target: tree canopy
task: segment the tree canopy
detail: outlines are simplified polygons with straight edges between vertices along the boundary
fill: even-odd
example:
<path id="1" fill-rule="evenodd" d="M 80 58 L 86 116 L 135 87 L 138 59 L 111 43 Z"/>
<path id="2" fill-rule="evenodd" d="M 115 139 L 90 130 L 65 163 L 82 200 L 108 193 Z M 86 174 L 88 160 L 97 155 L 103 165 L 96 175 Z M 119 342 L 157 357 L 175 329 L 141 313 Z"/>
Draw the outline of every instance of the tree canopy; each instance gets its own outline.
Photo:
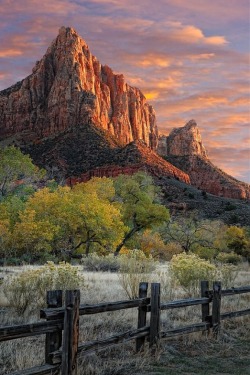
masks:
<path id="1" fill-rule="evenodd" d="M 32 162 L 31 158 L 27 155 L 25 155 L 17 148 L 13 146 L 8 146 L 10 147 L 0 148 L 0 196 L 5 196 L 9 192 L 15 188 L 15 183 L 17 180 L 21 180 L 29 178 L 40 178 L 44 175 L 44 171 L 35 166 Z"/>
<path id="2" fill-rule="evenodd" d="M 121 238 L 125 229 L 119 209 L 109 202 L 111 191 L 105 193 L 105 186 L 108 191 L 111 186 L 110 182 L 104 183 L 104 188 L 99 197 L 97 194 L 97 182 L 93 180 L 93 187 L 91 190 L 91 182 L 77 185 L 72 189 L 68 187 L 59 187 L 54 191 L 50 191 L 47 187 L 36 192 L 27 202 L 25 210 L 20 215 L 20 222 L 16 224 L 13 233 L 20 247 L 39 252 L 43 250 L 46 251 L 52 251 L 61 257 L 66 259 L 76 256 L 80 248 L 88 254 L 94 244 L 104 247 L 114 246 Z"/>
<path id="3" fill-rule="evenodd" d="M 123 219 L 127 229 L 122 240 L 116 248 L 115 253 L 117 255 L 128 240 L 136 233 L 144 229 L 148 229 L 161 224 L 169 220 L 169 214 L 168 209 L 160 204 L 158 200 L 157 189 L 153 182 L 152 177 L 142 172 L 140 172 L 132 176 L 121 175 L 114 179 L 114 183 L 116 194 L 116 201 L 122 203 L 121 210 Z"/>

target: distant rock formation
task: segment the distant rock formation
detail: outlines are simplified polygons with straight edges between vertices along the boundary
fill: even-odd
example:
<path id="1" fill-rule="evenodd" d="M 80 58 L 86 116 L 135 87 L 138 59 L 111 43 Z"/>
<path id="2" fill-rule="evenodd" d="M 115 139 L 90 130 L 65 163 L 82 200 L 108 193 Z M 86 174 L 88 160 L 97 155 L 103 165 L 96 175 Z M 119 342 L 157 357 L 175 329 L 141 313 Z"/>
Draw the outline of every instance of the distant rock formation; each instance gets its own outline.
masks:
<path id="1" fill-rule="evenodd" d="M 176 156 L 199 155 L 199 156 L 207 159 L 206 151 L 203 145 L 200 133 L 195 120 L 191 120 L 183 127 L 173 129 L 169 136 L 163 136 L 165 135 L 159 137 L 158 152 L 160 155 L 169 156 L 167 155 Z"/>
<path id="2" fill-rule="evenodd" d="M 0 92 L 0 139 L 14 137 L 19 140 L 20 144 L 33 142 L 38 142 L 42 139 L 58 134 L 86 123 L 92 123 L 107 131 L 112 135 L 123 145 L 135 140 L 141 139 L 152 149 L 156 149 L 158 136 L 154 110 L 148 103 L 139 89 L 131 87 L 126 83 L 122 74 L 114 74 L 108 66 L 102 66 L 96 58 L 91 54 L 85 41 L 79 37 L 74 29 L 62 27 L 57 38 L 53 42 L 42 59 L 36 63 L 31 75 L 9 88 Z"/>
<path id="3" fill-rule="evenodd" d="M 239 181 L 224 172 L 214 165 L 209 159 L 202 143 L 200 132 L 195 121 L 191 120 L 183 127 L 173 129 L 168 136 L 159 136 L 158 153 L 164 157 L 171 163 L 188 174 L 192 185 L 200 189 L 215 195 L 231 198 L 242 199 L 250 199 L 250 186 L 247 184 Z"/>

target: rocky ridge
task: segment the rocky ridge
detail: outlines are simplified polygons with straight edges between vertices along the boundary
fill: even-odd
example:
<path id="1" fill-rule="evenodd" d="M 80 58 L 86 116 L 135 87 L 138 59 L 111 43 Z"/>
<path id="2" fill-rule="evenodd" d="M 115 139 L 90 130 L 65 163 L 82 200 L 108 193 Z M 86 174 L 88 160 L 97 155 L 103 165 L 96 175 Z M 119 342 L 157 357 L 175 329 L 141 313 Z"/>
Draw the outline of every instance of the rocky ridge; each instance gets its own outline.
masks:
<path id="1" fill-rule="evenodd" d="M 219 196 L 237 199 L 250 199 L 250 186 L 247 184 L 238 180 L 227 174 L 213 164 L 209 159 L 201 138 L 199 130 L 195 121 L 191 120 L 183 127 L 173 129 L 168 136 L 162 136 L 159 138 L 158 153 L 171 163 L 189 175 L 191 185 L 210 193 Z"/>

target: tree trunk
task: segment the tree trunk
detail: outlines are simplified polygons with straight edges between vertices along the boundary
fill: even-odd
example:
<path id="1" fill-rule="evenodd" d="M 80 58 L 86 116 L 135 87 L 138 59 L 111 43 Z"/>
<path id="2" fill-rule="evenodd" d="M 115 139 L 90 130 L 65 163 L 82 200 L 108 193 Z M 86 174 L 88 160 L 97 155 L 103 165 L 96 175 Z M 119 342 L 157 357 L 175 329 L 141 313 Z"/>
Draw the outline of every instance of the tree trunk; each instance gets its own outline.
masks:
<path id="1" fill-rule="evenodd" d="M 86 256 L 88 256 L 90 252 L 90 241 L 86 241 Z"/>
<path id="2" fill-rule="evenodd" d="M 143 228 L 139 227 L 133 227 L 125 236 L 121 243 L 117 246 L 115 252 L 114 251 L 114 256 L 118 256 L 120 251 L 127 241 L 137 232 L 141 229 Z"/>

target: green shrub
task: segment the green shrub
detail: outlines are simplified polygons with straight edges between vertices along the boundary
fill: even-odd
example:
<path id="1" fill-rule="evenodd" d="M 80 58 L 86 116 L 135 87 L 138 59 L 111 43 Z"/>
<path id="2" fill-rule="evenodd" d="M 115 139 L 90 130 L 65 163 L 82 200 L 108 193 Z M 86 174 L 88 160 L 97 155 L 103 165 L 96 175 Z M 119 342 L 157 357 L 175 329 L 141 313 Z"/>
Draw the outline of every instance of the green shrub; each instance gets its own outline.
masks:
<path id="1" fill-rule="evenodd" d="M 78 274 L 78 269 L 65 262 L 62 262 L 56 265 L 52 262 L 48 262 L 47 264 L 37 269 L 28 270 L 21 273 L 16 276 L 10 277 L 3 281 L 3 291 L 10 305 L 18 314 L 23 315 L 26 313 L 30 313 L 41 307 L 45 306 L 46 296 L 46 291 L 51 290 L 62 290 L 78 288 L 83 282 L 83 278 Z"/>
<path id="2" fill-rule="evenodd" d="M 224 263 L 228 263 L 235 264 L 235 265 L 242 261 L 242 257 L 234 252 L 233 251 L 228 253 L 222 252 L 221 252 L 217 255 L 216 260 L 219 262 Z"/>
<path id="3" fill-rule="evenodd" d="M 212 264 L 208 261 L 200 258 L 195 254 L 190 254 L 183 253 L 176 255 L 174 255 L 170 263 L 170 271 L 174 279 L 176 279 L 186 292 L 190 295 L 198 294 L 200 289 L 200 281 L 205 280 L 212 281 L 216 279 L 216 266 Z"/>
<path id="4" fill-rule="evenodd" d="M 222 288 L 225 289 L 229 288 L 234 286 L 234 283 L 238 275 L 238 271 L 239 272 L 236 266 L 232 264 L 223 264 L 217 268 L 217 280 L 220 280 L 222 283 Z"/>
<path id="5" fill-rule="evenodd" d="M 226 206 L 224 208 L 225 211 L 231 211 L 236 209 L 236 206 L 233 204 L 229 202 L 227 202 Z"/>
<path id="6" fill-rule="evenodd" d="M 194 253 L 200 257 L 200 258 L 211 261 L 212 260 L 215 258 L 218 252 L 216 249 L 209 248 L 200 246 L 199 246 L 195 249 Z"/>
<path id="7" fill-rule="evenodd" d="M 152 257 L 152 256 L 147 257 L 141 250 L 127 250 L 127 253 L 119 256 L 120 267 L 120 271 L 118 275 L 120 283 L 127 295 L 131 299 L 138 298 L 139 283 L 145 281 L 150 282 L 152 275 L 152 271 L 156 268 L 156 263 Z"/>
<path id="8" fill-rule="evenodd" d="M 120 269 L 119 257 L 114 257 L 114 255 L 110 254 L 106 256 L 100 256 L 96 253 L 91 253 L 88 257 L 84 257 L 81 262 L 83 265 L 85 270 L 90 271 L 114 272 L 116 272 Z"/>

